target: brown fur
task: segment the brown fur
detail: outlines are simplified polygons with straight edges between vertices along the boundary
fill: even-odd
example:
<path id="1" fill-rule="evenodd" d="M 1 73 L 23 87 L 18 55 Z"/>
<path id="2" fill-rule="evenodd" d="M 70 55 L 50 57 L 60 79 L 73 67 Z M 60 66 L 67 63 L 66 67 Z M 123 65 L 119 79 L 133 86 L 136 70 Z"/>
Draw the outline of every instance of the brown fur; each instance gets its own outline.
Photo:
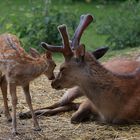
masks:
<path id="1" fill-rule="evenodd" d="M 16 86 L 20 85 L 23 89 L 26 97 L 26 100 L 28 104 L 32 114 L 33 120 L 34 125 L 36 130 L 40 130 L 38 123 L 33 111 L 29 89 L 29 85 L 30 81 L 34 80 L 34 79 L 42 74 L 44 74 L 50 79 L 54 78 L 53 69 L 54 71 L 55 65 L 55 64 L 50 55 L 50 52 L 49 54 L 47 53 L 41 56 L 39 56 L 35 58 L 27 54 L 24 50 L 20 45 L 20 41 L 19 40 L 15 35 L 9 34 L 2 34 L 0 37 L 1 46 L 0 57 L 0 71 L 2 72 L 3 76 L 1 76 L 1 87 L 4 100 L 5 114 L 8 120 L 11 120 L 11 117 L 8 109 L 7 96 L 7 86 L 9 86 L 9 90 L 12 98 L 12 109 L 13 113 L 12 117 L 12 133 L 15 134 L 17 133 L 16 126 L 16 107 L 17 101 L 16 90 Z"/>

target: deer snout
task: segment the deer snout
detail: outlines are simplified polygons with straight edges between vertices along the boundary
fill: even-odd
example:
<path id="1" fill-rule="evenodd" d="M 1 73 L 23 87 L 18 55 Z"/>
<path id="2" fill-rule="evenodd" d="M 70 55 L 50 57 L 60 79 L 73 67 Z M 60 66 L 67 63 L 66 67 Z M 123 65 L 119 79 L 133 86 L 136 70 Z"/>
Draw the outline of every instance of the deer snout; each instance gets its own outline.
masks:
<path id="1" fill-rule="evenodd" d="M 47 79 L 51 80 L 54 80 L 55 78 L 54 73 L 52 76 Z"/>
<path id="2" fill-rule="evenodd" d="M 51 84 L 52 88 L 53 88 L 58 90 L 62 88 L 61 87 L 59 83 L 55 80 L 53 80 Z"/>

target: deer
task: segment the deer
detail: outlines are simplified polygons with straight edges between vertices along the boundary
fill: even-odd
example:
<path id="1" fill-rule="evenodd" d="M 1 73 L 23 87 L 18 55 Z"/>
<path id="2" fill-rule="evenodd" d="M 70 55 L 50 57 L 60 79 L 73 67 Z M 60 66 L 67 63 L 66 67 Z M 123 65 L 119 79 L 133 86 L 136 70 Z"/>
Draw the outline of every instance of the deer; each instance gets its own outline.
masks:
<path id="1" fill-rule="evenodd" d="M 139 86 L 140 78 L 140 69 L 139 67 L 132 72 L 123 74 L 114 72 L 106 68 L 94 57 L 90 53 L 86 53 L 84 44 L 80 44 L 80 39 L 83 31 L 89 22 L 93 20 L 92 16 L 88 14 L 82 17 L 80 24 L 72 41 L 71 46 L 69 42 L 69 38 L 67 30 L 66 25 L 62 25 L 58 27 L 62 37 L 63 41 L 63 47 L 57 47 L 50 45 L 46 43 L 42 43 L 42 46 L 46 49 L 53 52 L 61 52 L 65 59 L 64 63 L 60 66 L 60 70 L 56 77 L 51 84 L 54 89 L 60 90 L 66 88 L 72 88 L 78 86 L 82 92 L 88 99 L 84 102 L 84 108 L 90 104 L 91 109 L 89 110 L 94 114 L 96 114 L 99 121 L 104 123 L 115 124 L 123 124 L 132 123 L 140 120 L 140 111 L 139 107 L 140 103 L 140 90 Z M 78 110 L 74 115 L 72 121 L 76 120 L 81 116 L 83 115 L 83 111 L 86 115 L 86 112 L 80 106 Z"/>
<path id="2" fill-rule="evenodd" d="M 30 81 L 32 81 L 36 78 L 40 76 L 41 74 L 45 74 L 48 78 L 50 80 L 54 79 L 54 75 L 53 71 L 54 71 L 56 65 L 52 58 L 51 52 L 47 51 L 44 55 L 40 55 L 35 49 L 30 49 L 31 55 L 25 52 L 25 51 L 21 46 L 21 44 L 19 38 L 12 34 L 6 33 L 1 35 L 0 36 L 1 47 L 0 54 L 0 71 L 2 72 L 0 84 L 4 101 L 4 107 L 6 119 L 10 121 L 11 119 L 12 118 L 12 133 L 13 135 L 17 135 L 18 133 L 17 131 L 16 114 L 17 97 L 16 88 L 17 86 L 21 86 L 23 89 L 26 99 L 26 101 L 28 105 L 31 112 L 34 126 L 34 130 L 39 131 L 41 130 L 38 123 L 37 119 L 34 113 L 31 101 L 30 91 L 29 89 Z M 11 96 L 12 108 L 12 117 L 9 112 L 7 100 L 7 89 L 8 89 Z"/>
<path id="3" fill-rule="evenodd" d="M 2 75 L 2 73 L 0 70 L 0 87 L 2 92 L 4 103 L 4 111 L 1 112 L 5 112 L 4 113 L 7 119 L 7 122 L 11 122 L 12 120 L 11 116 L 9 112 L 8 102 L 7 93 L 7 89 L 8 91 L 7 87 L 7 83 L 5 75 Z M 39 52 L 34 48 L 29 48 L 29 53 L 32 57 L 36 58 L 45 57 L 43 56 L 44 54 L 41 56 Z M 49 80 L 50 80 L 54 78 L 54 74 L 52 73 L 51 72 L 53 72 L 53 68 L 52 70 L 50 69 L 51 67 L 48 69 L 50 70 L 50 75 L 48 72 L 48 76 L 51 76 L 47 78 L 49 78 Z M 48 53 L 47 55 L 49 56 L 51 54 Z M 52 56 L 49 58 L 52 59 Z"/>
<path id="4" fill-rule="evenodd" d="M 49 115 L 53 115 L 60 112 L 72 110 L 72 109 L 77 110 L 73 115 L 71 119 L 71 123 L 80 122 L 90 115 L 88 114 L 94 114 L 98 112 L 100 117 L 103 118 L 102 116 L 103 116 L 97 109 L 93 103 L 92 99 L 89 95 L 85 94 L 85 89 L 81 88 L 77 85 L 79 84 L 72 85 L 75 86 L 71 88 L 71 86 L 63 84 L 62 82 L 67 83 L 67 80 L 69 83 L 69 74 L 63 82 L 64 75 L 69 68 L 78 67 L 78 65 L 84 65 L 85 61 L 87 62 L 85 63 L 92 63 L 90 59 L 94 62 L 97 62 L 93 59 L 97 59 L 100 52 L 93 54 L 88 54 L 80 55 L 78 59 L 81 59 L 84 55 L 84 62 L 80 63 L 81 64 L 76 63 L 73 67 L 72 67 L 70 67 L 73 61 L 77 61 L 73 59 L 74 52 L 72 56 L 70 57 L 66 55 L 68 54 L 72 54 L 72 49 L 70 49 L 69 45 L 68 41 L 68 37 L 65 26 L 60 26 L 58 28 L 62 34 L 63 40 L 63 48 L 52 46 L 42 42 L 42 46 L 48 50 L 50 50 L 54 52 L 62 52 L 65 58 L 65 62 L 61 65 L 59 74 L 56 78 L 52 83 L 52 87 L 58 90 L 61 89 L 66 88 L 70 88 L 63 96 L 58 102 L 48 107 L 43 108 L 35 110 L 35 114 L 38 115 L 42 114 L 43 115 L 47 116 L 49 113 Z M 101 64 L 101 68 L 103 67 L 103 70 L 106 69 L 112 74 L 112 73 L 119 76 L 117 77 L 133 77 L 134 74 L 128 74 L 132 72 L 136 73 L 135 72 L 135 70 L 140 67 L 140 63 L 137 61 L 133 60 L 119 59 L 114 59 L 116 60 L 111 60 L 103 64 L 103 66 Z M 86 22 L 91 22 L 93 18 L 92 17 L 91 15 L 85 15 L 85 16 L 81 18 L 81 21 L 74 35 L 74 39 L 77 40 L 73 42 L 73 44 L 77 44 L 71 47 L 76 46 L 76 50 L 78 53 L 78 49 L 82 46 L 78 44 L 80 43 L 79 42 L 82 34 L 85 29 L 88 25 Z M 72 103 L 73 100 L 84 95 L 88 97 L 82 104 L 76 103 Z M 21 117 L 30 118 L 30 112 L 26 112 L 21 115 Z M 126 99 L 128 98 L 126 93 Z M 65 51 L 70 50 L 70 52 Z M 84 50 L 83 48 L 81 52 L 83 51 Z M 70 58 L 69 62 L 67 59 L 69 59 Z M 116 89 L 115 92 L 117 92 Z M 115 122 L 116 121 L 112 122 L 115 123 Z M 106 119 L 109 120 L 111 119 Z"/>

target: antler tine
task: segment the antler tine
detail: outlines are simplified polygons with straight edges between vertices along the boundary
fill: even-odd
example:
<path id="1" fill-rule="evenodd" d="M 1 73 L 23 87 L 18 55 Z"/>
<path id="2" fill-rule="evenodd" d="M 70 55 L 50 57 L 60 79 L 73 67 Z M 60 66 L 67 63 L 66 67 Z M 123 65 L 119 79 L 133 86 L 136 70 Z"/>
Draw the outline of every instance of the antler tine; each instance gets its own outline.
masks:
<path id="1" fill-rule="evenodd" d="M 63 53 L 63 48 L 60 46 L 56 46 L 50 45 L 44 42 L 41 42 L 41 46 L 46 49 L 52 52 L 59 52 Z"/>
<path id="2" fill-rule="evenodd" d="M 72 40 L 72 44 L 71 45 L 72 49 L 74 49 L 79 46 L 79 43 L 82 35 L 84 31 L 93 20 L 93 16 L 89 14 L 85 15 L 82 15 L 80 18 L 80 22 L 75 32 Z"/>
<path id="3" fill-rule="evenodd" d="M 71 57 L 73 54 L 71 49 L 70 46 L 69 38 L 66 25 L 62 25 L 58 26 L 58 29 L 61 35 L 63 42 L 63 54 L 65 58 L 71 58 Z"/>

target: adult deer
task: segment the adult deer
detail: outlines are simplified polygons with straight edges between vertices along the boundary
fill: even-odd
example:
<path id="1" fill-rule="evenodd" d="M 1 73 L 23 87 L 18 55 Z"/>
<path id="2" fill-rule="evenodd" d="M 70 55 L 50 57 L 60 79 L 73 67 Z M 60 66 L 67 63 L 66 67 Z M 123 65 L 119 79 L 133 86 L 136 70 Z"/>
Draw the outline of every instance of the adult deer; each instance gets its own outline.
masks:
<path id="1" fill-rule="evenodd" d="M 62 36 L 63 40 L 63 48 L 51 46 L 45 43 L 41 43 L 43 47 L 51 51 L 61 52 L 64 55 L 65 61 L 60 67 L 60 71 L 52 83 L 52 87 L 58 90 L 65 88 L 71 88 L 77 86 L 88 99 L 84 104 L 82 108 L 80 106 L 76 114 L 74 114 L 72 121 L 76 121 L 78 117 L 83 115 L 83 107 L 89 106 L 90 103 L 90 110 L 93 113 L 98 115 L 98 119 L 103 122 L 107 123 L 118 124 L 131 123 L 135 121 L 140 121 L 140 108 L 139 110 L 140 102 L 140 89 L 139 85 L 140 79 L 140 70 L 139 68 L 132 72 L 127 74 L 122 74 L 113 72 L 109 70 L 102 65 L 97 61 L 95 57 L 89 53 L 85 53 L 85 48 L 83 44 L 79 44 L 80 38 L 84 29 L 89 21 L 91 21 L 92 17 L 91 15 L 85 15 L 82 19 L 80 26 L 77 30 L 76 35 L 72 41 L 72 46 L 70 47 L 68 35 L 66 28 L 66 26 L 59 26 L 58 28 Z M 73 52 L 71 48 L 75 49 Z"/>
<path id="2" fill-rule="evenodd" d="M 8 107 L 7 98 L 7 86 L 8 86 L 12 101 L 12 113 L 13 111 L 12 117 L 12 132 L 13 134 L 17 134 L 16 115 L 16 108 L 17 102 L 16 87 L 18 86 L 22 86 L 26 99 L 26 101 L 30 109 L 32 115 L 34 127 L 35 127 L 35 130 L 40 130 L 39 124 L 33 111 L 33 108 L 31 102 L 31 98 L 29 90 L 29 83 L 36 78 L 42 74 L 45 74 L 51 81 L 54 77 L 53 71 L 56 65 L 52 59 L 51 54 L 50 52 L 45 52 L 47 53 L 41 56 L 35 51 L 32 48 L 31 53 L 34 57 L 31 56 L 27 54 L 21 46 L 20 43 L 19 39 L 14 35 L 10 34 L 3 34 L 1 35 L 0 36 L 1 47 L 0 54 L 0 70 L 4 76 L 1 77 L 1 87 L 4 100 L 5 114 L 8 120 L 10 120 L 11 118 Z"/>
<path id="3" fill-rule="evenodd" d="M 63 44 L 64 48 L 54 47 L 56 46 L 51 46 L 45 43 L 41 43 L 43 47 L 49 50 L 58 52 L 62 52 L 65 58 L 65 62 L 61 65 L 59 73 L 56 78 L 52 83 L 52 87 L 56 89 L 71 88 L 64 95 L 60 101 L 53 105 L 47 108 L 52 110 L 42 110 L 36 111 L 36 114 L 44 113 L 45 115 L 59 113 L 57 112 L 64 111 L 73 109 L 78 109 L 78 111 L 74 114 L 72 118 L 72 122 L 82 121 L 89 113 L 98 114 L 99 118 L 103 121 L 113 123 L 119 123 L 130 122 L 135 121 L 140 119 L 140 112 L 138 107 L 140 103 L 139 94 L 138 96 L 139 89 L 138 85 L 139 79 L 139 70 L 135 71 L 140 65 L 140 63 L 136 61 L 131 61 L 123 59 L 124 60 L 119 60 L 119 59 L 107 62 L 103 67 L 95 58 L 99 55 L 92 56 L 91 54 L 85 52 L 83 45 L 78 45 L 83 31 L 92 20 L 91 14 L 86 16 L 82 17 L 79 25 L 75 33 L 71 48 L 69 43 L 68 41 L 68 37 L 65 26 L 60 26 L 59 29 L 63 39 Z M 79 106 L 79 105 L 71 103 L 74 99 L 84 95 L 89 98 Z M 73 48 L 75 49 L 75 53 L 70 49 Z M 29 112 L 24 115 L 29 115 Z M 131 72 L 131 74 L 127 74 Z"/>

